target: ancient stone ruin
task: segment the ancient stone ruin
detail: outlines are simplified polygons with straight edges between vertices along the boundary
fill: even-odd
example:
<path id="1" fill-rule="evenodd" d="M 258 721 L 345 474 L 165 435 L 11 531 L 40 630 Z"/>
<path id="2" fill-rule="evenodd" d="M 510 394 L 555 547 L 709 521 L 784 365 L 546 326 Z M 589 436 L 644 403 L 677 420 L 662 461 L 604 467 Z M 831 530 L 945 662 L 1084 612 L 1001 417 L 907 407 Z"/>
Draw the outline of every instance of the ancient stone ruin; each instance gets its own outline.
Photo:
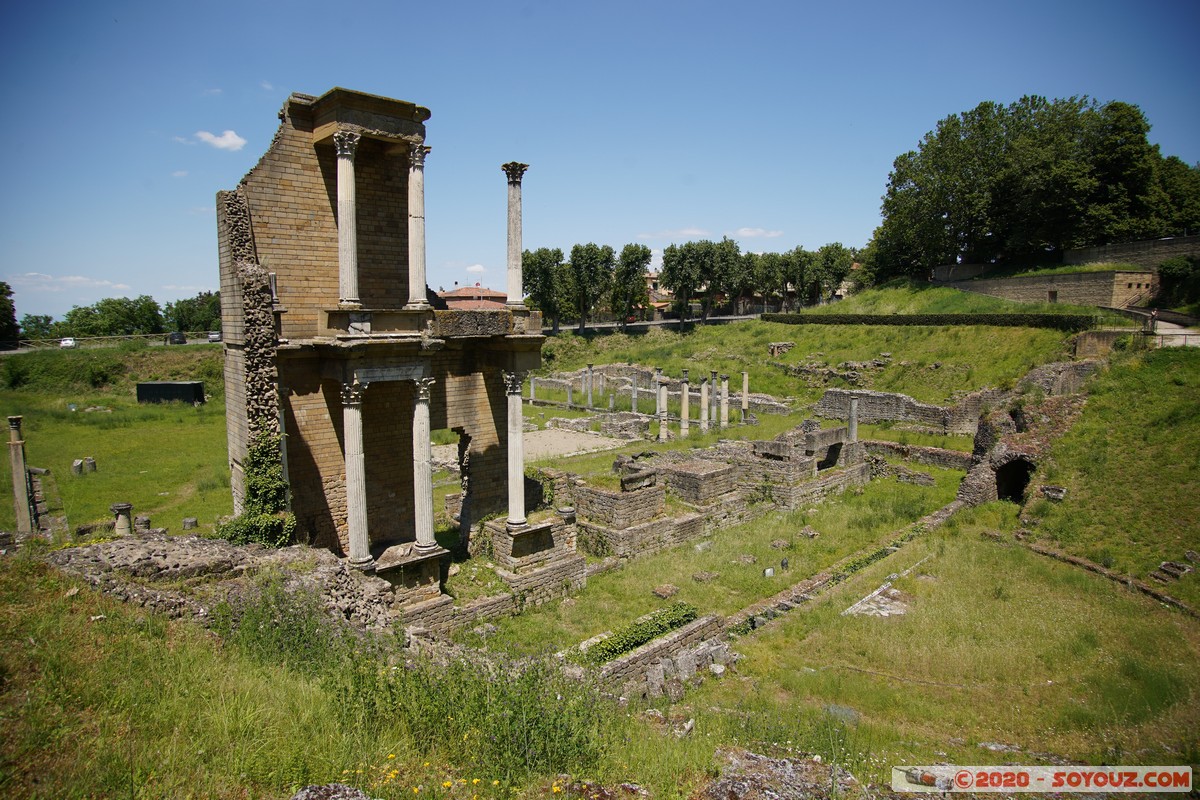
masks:
<path id="1" fill-rule="evenodd" d="M 457 431 L 464 488 L 463 530 L 475 519 L 507 510 L 507 528 L 520 533 L 526 526 L 523 491 L 520 392 L 524 374 L 540 365 L 540 318 L 521 304 L 521 180 L 527 164 L 505 163 L 509 204 L 509 305 L 503 310 L 450 311 L 436 308 L 426 284 L 423 168 L 430 149 L 425 143 L 429 109 L 407 102 L 336 88 L 318 97 L 292 93 L 279 113 L 281 124 L 267 152 L 234 189 L 217 194 L 229 457 L 235 512 L 242 510 L 246 489 L 245 461 L 249 445 L 260 435 L 281 435 L 283 466 L 300 535 L 310 543 L 346 556 L 352 566 L 390 577 L 412 604 L 440 600 L 439 564 L 446 551 L 434 540 L 430 428 Z"/>

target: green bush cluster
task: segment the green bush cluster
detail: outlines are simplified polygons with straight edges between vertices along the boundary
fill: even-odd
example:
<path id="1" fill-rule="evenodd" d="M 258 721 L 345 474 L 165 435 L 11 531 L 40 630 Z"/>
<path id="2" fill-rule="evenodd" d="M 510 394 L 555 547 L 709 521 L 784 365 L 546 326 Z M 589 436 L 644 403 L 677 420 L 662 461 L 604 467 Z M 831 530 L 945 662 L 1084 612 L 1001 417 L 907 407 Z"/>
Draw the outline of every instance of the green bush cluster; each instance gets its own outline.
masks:
<path id="1" fill-rule="evenodd" d="M 609 637 L 594 644 L 581 654 L 581 658 L 584 662 L 592 664 L 601 664 L 611 660 L 696 619 L 698 614 L 696 607 L 684 602 L 677 602 L 668 607 L 654 612 L 641 619 L 616 630 Z"/>
<path id="2" fill-rule="evenodd" d="M 288 485 L 283 476 L 279 435 L 259 432 L 250 443 L 244 464 L 245 486 L 245 501 L 243 513 L 229 521 L 217 525 L 216 535 L 235 544 L 259 543 L 271 547 L 282 547 L 292 543 L 297 527 L 296 517 L 287 511 Z"/>
<path id="3" fill-rule="evenodd" d="M 950 314 L 824 314 L 766 313 L 760 318 L 764 321 L 795 325 L 815 324 L 820 325 L 888 325 L 911 326 L 947 326 L 982 325 L 1008 327 L 1046 328 L 1068 332 L 1079 332 L 1095 327 L 1095 319 L 1090 316 L 1075 314 L 987 313 Z"/>

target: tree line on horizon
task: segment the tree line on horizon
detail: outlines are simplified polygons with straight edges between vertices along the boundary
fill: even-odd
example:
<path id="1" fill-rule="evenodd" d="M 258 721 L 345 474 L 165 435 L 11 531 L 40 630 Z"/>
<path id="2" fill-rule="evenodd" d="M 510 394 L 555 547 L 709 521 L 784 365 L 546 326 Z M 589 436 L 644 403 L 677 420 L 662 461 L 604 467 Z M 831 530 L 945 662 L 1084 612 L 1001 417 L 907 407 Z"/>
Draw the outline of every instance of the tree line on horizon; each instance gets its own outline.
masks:
<path id="1" fill-rule="evenodd" d="M 753 298 L 765 303 L 776 302 L 782 306 L 819 303 L 829 298 L 851 271 L 857 252 L 835 241 L 811 252 L 799 246 L 782 253 L 742 253 L 738 243 L 725 237 L 719 242 L 704 240 L 673 244 L 664 249 L 658 284 L 672 295 L 672 311 L 686 321 L 694 303 L 699 303 L 702 322 L 717 308 Z M 556 333 L 562 320 L 577 322 L 580 332 L 597 313 L 609 313 L 622 327 L 649 307 L 648 274 L 652 251 L 643 244 L 626 244 L 618 255 L 611 246 L 591 243 L 573 245 L 567 260 L 560 248 L 540 248 L 523 252 L 523 289 L 531 305 L 543 313 Z"/>
<path id="2" fill-rule="evenodd" d="M 173 331 L 187 332 L 220 330 L 220 292 L 200 292 L 196 296 L 167 303 L 162 306 L 148 294 L 133 298 L 106 298 L 86 306 L 74 306 L 58 321 L 50 315 L 25 314 L 17 322 L 11 286 L 0 281 L 0 341 L 14 342 L 19 339 L 46 339 L 146 335 L 161 334 Z"/>

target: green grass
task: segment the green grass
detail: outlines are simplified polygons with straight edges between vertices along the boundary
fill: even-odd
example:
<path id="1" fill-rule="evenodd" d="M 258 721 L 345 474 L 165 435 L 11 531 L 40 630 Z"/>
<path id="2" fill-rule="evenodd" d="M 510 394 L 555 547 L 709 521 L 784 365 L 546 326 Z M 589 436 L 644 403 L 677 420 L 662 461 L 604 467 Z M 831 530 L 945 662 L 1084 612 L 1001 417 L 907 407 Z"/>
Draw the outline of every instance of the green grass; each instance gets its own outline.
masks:
<path id="1" fill-rule="evenodd" d="M 998 277 L 1022 277 L 1059 275 L 1123 271 L 1138 272 L 1150 274 L 1154 270 L 1131 264 L 1100 262 L 1086 264 L 1070 265 L 1032 266 L 998 270 L 985 276 L 985 278 Z"/>
<path id="2" fill-rule="evenodd" d="M 1082 314 L 1089 317 L 1097 314 L 1097 307 L 1060 304 L 1019 302 L 908 279 L 895 279 L 875 288 L 854 294 L 836 303 L 803 309 L 802 314 L 911 314 L 1028 313 Z"/>
<path id="3" fill-rule="evenodd" d="M 56 397 L 26 392 L 0 391 L 0 405 L 8 415 L 22 415 L 27 464 L 50 469 L 57 485 L 69 525 L 76 526 L 113 518 L 108 506 L 117 502 L 133 503 L 134 515 L 150 515 L 153 525 L 180 531 L 184 517 L 197 517 L 203 530 L 211 527 L 219 517 L 233 512 L 226 452 L 224 402 L 219 397 L 199 407 L 178 403 L 140 405 L 129 396 L 90 392 Z M 70 471 L 73 460 L 90 456 L 96 459 L 97 471 L 77 476 Z M 11 529 L 15 522 L 12 503 L 0 504 L 0 528 Z M 6 486 L 11 486 L 11 466 L 6 458 L 1 468 Z M 112 410 L 86 411 L 94 406 Z"/>
<path id="4" fill-rule="evenodd" d="M 1067 486 L 1067 498 L 1058 505 L 1035 499 L 1028 508 L 1029 515 L 1041 522 L 1035 529 L 1039 537 L 1066 550 L 1142 578 L 1164 560 L 1182 561 L 1187 550 L 1200 551 L 1200 416 L 1200 351 L 1195 348 L 1167 348 L 1124 355 L 1089 383 L 1089 399 L 1078 422 L 1053 447 L 1050 456 L 1032 481 Z M 1195 606 L 1200 606 L 1200 576 L 1193 572 L 1164 590 Z"/>
<path id="5" fill-rule="evenodd" d="M 1200 753 L 1194 734 L 1200 723 L 1200 625 L 1112 582 L 1013 546 L 979 538 L 980 531 L 1016 526 L 1016 506 L 997 502 L 967 513 L 833 590 L 815 605 L 786 616 L 736 646 L 745 655 L 735 679 L 706 683 L 690 701 L 696 707 L 721 710 L 711 722 L 755 750 L 790 740 L 807 748 L 822 728 L 843 735 L 842 759 L 860 779 L 884 780 L 893 764 L 1035 762 L 1041 752 L 1092 763 L 1197 763 Z M 893 574 L 924 560 L 915 571 L 893 582 L 909 599 L 908 614 L 898 617 L 841 616 L 841 612 Z M 977 746 L 984 741 L 1020 745 L 1021 753 L 992 753 Z M 828 714 L 836 704 L 856 719 L 847 724 Z"/>
<path id="6" fill-rule="evenodd" d="M 875 481 L 860 492 L 847 492 L 840 500 L 819 505 L 814 512 L 771 513 L 752 522 L 713 533 L 710 548 L 699 553 L 692 542 L 626 563 L 621 569 L 591 577 L 585 590 L 572 604 L 553 603 L 530 610 L 520 616 L 497 622 L 499 633 L 486 641 L 488 647 L 529 655 L 559 651 L 677 600 L 692 604 L 702 613 L 731 613 L 817 573 L 841 559 L 951 501 L 962 473 L 931 468 L 938 485 L 926 488 L 892 481 Z M 680 592 L 668 602 L 655 597 L 649 589 L 666 582 L 679 586 Z M 691 577 L 698 572 L 719 572 L 720 578 L 701 584 Z M 798 534 L 805 525 L 812 525 L 822 536 L 811 540 Z M 790 544 L 784 551 L 771 547 L 771 541 L 782 539 Z M 765 578 L 761 571 L 769 565 L 777 568 L 775 578 Z M 752 564 L 739 563 L 738 558 L 750 554 L 757 560 Z M 789 572 L 783 572 L 779 563 L 784 556 L 790 560 Z M 467 631 L 462 640 L 478 645 L 477 637 Z"/>
<path id="7" fill-rule="evenodd" d="M 543 350 L 544 372 L 575 370 L 589 363 L 635 363 L 647 367 L 661 367 L 674 378 L 688 367 L 694 385 L 712 369 L 731 376 L 731 392 L 740 391 L 740 371 L 750 372 L 750 391 L 767 393 L 781 399 L 791 397 L 798 405 L 816 403 L 826 387 L 848 387 L 844 380 L 805 379 L 790 373 L 789 368 L 808 363 L 835 367 L 844 362 L 868 362 L 890 352 L 890 361 L 884 368 L 863 370 L 861 388 L 904 393 L 924 402 L 945 403 L 956 393 L 991 386 L 1012 385 L 1033 366 L 1069 357 L 1068 337 L 1060 332 L 1039 329 L 974 326 L 910 327 L 876 326 L 800 326 L 750 321 L 728 325 L 697 326 L 684 333 L 655 329 L 643 334 L 564 335 L 548 338 Z M 776 341 L 795 341 L 796 347 L 780 358 L 769 357 L 767 345 Z M 653 407 L 649 397 L 643 409 Z"/>

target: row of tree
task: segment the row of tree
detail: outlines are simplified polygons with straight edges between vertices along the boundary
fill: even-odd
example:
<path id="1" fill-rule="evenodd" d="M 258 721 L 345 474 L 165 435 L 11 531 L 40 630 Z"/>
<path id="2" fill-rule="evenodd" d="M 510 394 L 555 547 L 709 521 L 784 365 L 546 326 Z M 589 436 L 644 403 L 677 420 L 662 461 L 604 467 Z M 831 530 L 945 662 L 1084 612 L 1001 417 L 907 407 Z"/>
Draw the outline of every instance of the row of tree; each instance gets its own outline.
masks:
<path id="1" fill-rule="evenodd" d="M 1139 107 L 1123 102 L 1098 103 L 1086 97 L 1051 100 L 1031 95 L 1007 106 L 985 101 L 972 110 L 943 119 L 914 149 L 895 159 L 882 206 L 883 220 L 867 250 L 877 276 L 906 275 L 925 277 L 934 266 L 952 263 L 1054 263 L 1066 249 L 1183 234 L 1200 229 L 1200 166 L 1189 166 L 1177 157 L 1165 157 L 1148 141 L 1149 123 Z"/>
<path id="2" fill-rule="evenodd" d="M 818 303 L 829 298 L 850 272 L 856 252 L 836 242 L 811 252 L 799 247 L 784 253 L 742 253 L 736 241 L 724 238 L 719 242 L 704 240 L 669 246 L 664 250 L 659 285 L 674 296 L 674 310 L 686 320 L 694 303 L 699 302 L 703 321 L 717 306 L 756 297 L 766 302 L 777 301 L 782 305 Z M 561 319 L 577 320 L 581 332 L 596 312 L 606 311 L 624 326 L 649 304 L 647 276 L 651 258 L 650 248 L 639 244 L 626 244 L 618 256 L 612 247 L 591 243 L 572 246 L 568 262 L 560 248 L 543 248 L 523 253 L 523 288 L 532 305 L 541 310 L 557 332 Z"/>
<path id="3" fill-rule="evenodd" d="M 147 294 L 133 298 L 107 298 L 87 306 L 75 306 L 56 322 L 52 316 L 25 314 L 17 324 L 10 299 L 8 304 L 14 327 L 19 328 L 19 337 L 27 339 L 48 339 L 66 337 L 94 337 L 160 334 L 171 331 L 195 331 L 218 330 L 220 326 L 220 298 L 218 292 L 201 292 L 194 297 L 166 303 L 164 307 Z M 0 318 L 5 310 L 0 306 Z M 4 319 L 0 319 L 0 326 L 4 325 Z M 0 284 L 5 290 L 8 284 Z"/>

